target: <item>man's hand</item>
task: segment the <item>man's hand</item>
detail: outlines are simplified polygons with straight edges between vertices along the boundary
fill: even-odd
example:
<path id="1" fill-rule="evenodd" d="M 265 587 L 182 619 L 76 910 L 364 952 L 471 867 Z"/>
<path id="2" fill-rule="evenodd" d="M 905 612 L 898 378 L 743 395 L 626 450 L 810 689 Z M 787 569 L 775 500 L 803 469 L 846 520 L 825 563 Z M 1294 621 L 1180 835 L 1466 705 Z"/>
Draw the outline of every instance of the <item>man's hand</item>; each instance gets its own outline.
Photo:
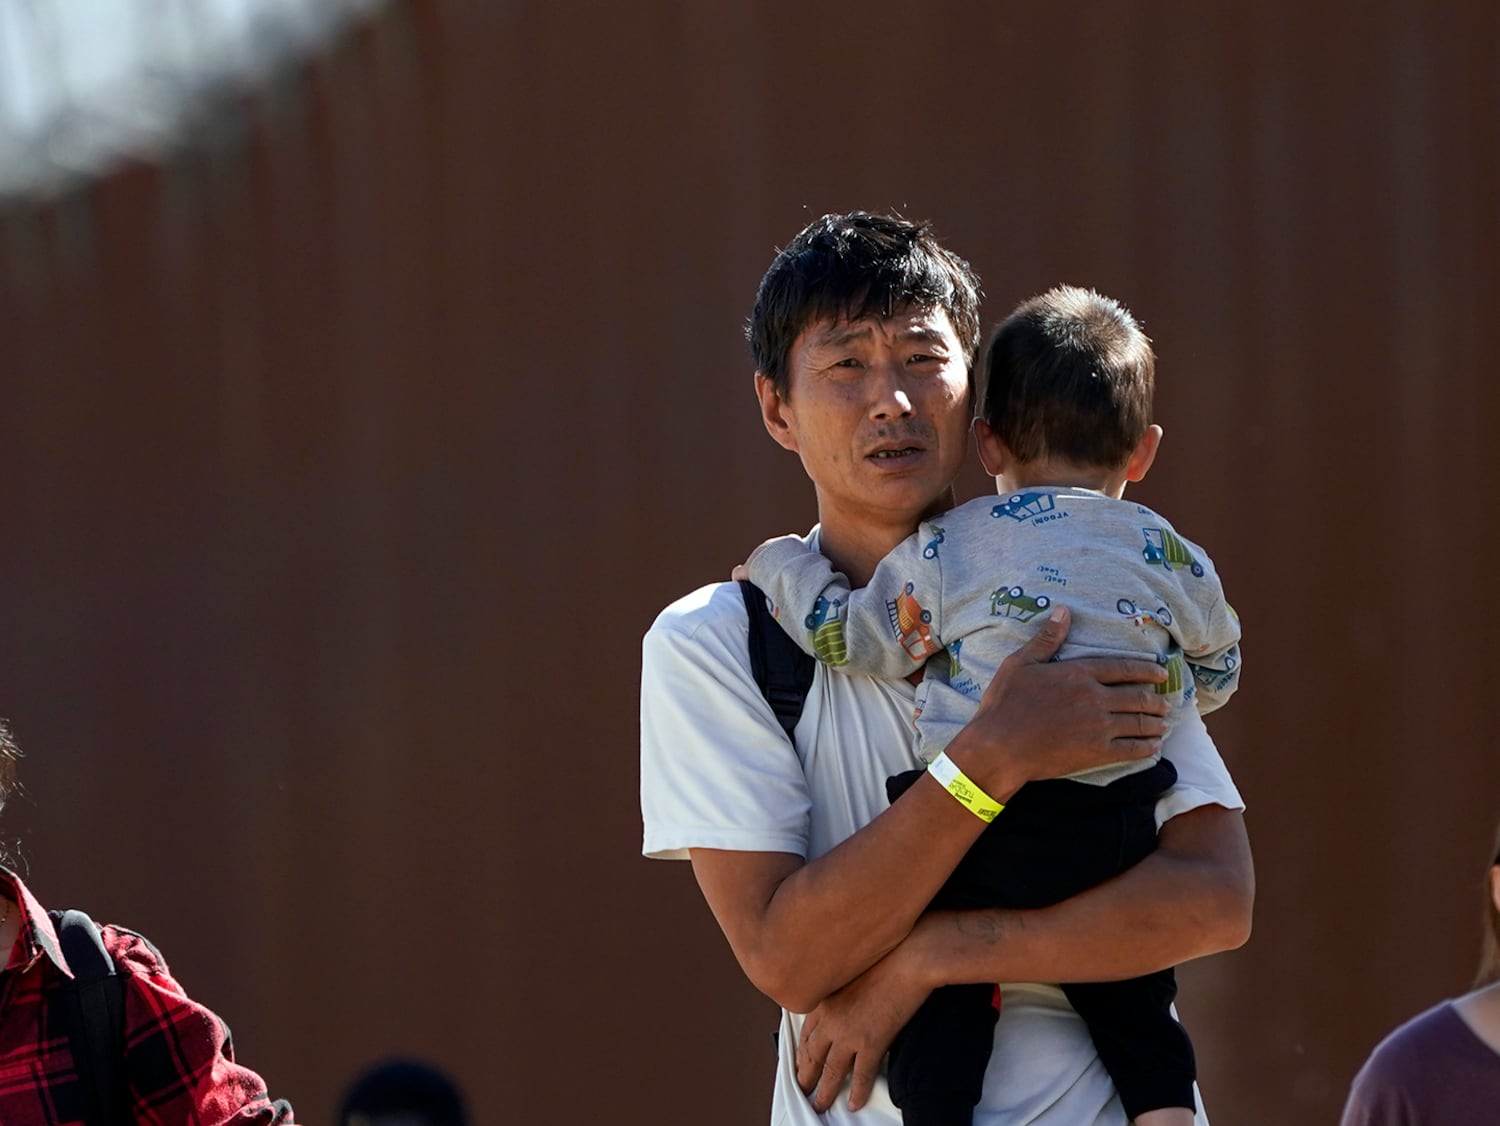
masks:
<path id="1" fill-rule="evenodd" d="M 925 1000 L 932 987 L 909 970 L 900 946 L 864 973 L 826 999 L 804 1018 L 796 1056 L 798 1083 L 820 1115 L 832 1106 L 847 1077 L 851 1079 L 849 1109 L 856 1112 L 866 1104 L 891 1041 Z"/>
<path id="2" fill-rule="evenodd" d="M 949 744 L 950 755 L 964 772 L 998 800 L 1004 802 L 1027 781 L 1058 777 L 1113 762 L 1145 758 L 1159 751 L 1167 729 L 1168 701 L 1154 687 L 1167 676 L 1163 667 L 1147 659 L 1088 657 L 1056 662 L 1052 659 L 1066 638 L 1070 619 L 1067 608 L 1058 605 L 1035 636 L 1003 661 L 981 700 L 971 723 Z"/>

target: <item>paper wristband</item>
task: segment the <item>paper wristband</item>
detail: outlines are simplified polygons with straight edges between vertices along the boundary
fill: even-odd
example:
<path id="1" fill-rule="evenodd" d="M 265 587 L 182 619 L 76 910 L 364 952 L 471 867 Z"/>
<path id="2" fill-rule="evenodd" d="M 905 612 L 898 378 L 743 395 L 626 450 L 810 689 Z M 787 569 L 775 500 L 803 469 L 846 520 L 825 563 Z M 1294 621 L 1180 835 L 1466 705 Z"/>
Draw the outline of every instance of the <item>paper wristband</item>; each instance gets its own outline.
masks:
<path id="1" fill-rule="evenodd" d="M 989 823 L 1003 810 L 1004 805 L 996 801 L 965 775 L 944 751 L 928 765 L 928 771 L 961 804 L 984 822 Z"/>

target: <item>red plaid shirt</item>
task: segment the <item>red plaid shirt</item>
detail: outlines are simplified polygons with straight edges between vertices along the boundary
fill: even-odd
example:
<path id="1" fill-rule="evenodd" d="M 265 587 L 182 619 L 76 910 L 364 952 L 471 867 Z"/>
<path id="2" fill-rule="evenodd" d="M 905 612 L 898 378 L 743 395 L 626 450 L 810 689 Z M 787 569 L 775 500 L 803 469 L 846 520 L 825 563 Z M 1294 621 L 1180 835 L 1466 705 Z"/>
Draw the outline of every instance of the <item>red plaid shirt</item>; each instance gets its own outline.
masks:
<path id="1" fill-rule="evenodd" d="M 157 951 L 138 934 L 112 926 L 100 926 L 103 941 L 124 980 L 125 1070 L 136 1122 L 174 1126 L 190 1123 L 212 1126 L 291 1126 L 294 1120 L 289 1103 L 269 1099 L 264 1082 L 256 1073 L 235 1063 L 228 1029 L 214 1013 L 186 995 Z M 59 1027 L 58 1007 L 45 1003 L 58 985 L 72 976 L 61 955 L 56 932 L 48 915 L 16 875 L 0 867 L 0 889 L 20 906 L 22 927 L 0 980 L 0 1124 L 7 1126 L 56 1126 L 81 1122 L 85 1107 L 66 1027 Z"/>

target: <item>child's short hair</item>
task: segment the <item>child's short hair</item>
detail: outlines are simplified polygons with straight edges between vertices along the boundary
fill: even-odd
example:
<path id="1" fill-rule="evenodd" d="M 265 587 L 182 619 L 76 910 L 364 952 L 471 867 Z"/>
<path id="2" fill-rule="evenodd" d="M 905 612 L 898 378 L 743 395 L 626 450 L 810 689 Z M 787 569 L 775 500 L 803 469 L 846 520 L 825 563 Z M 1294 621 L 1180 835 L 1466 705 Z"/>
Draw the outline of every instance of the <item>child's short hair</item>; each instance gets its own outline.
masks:
<path id="1" fill-rule="evenodd" d="M 1155 356 L 1150 341 L 1128 310 L 1116 301 L 1091 290 L 1063 285 L 1024 302 L 994 330 L 984 352 L 983 372 L 985 382 L 982 415 L 1015 457 L 1026 462 L 1047 456 L 1080 465 L 1118 467 L 1125 463 L 1151 422 Z"/>

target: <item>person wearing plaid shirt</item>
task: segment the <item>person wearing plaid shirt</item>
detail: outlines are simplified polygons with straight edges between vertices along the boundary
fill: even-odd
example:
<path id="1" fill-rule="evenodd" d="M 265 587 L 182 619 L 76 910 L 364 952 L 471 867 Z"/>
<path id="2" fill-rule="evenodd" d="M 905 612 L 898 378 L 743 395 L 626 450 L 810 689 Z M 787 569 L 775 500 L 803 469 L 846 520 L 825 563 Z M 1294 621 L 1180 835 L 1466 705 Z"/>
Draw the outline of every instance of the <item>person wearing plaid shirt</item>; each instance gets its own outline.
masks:
<path id="1" fill-rule="evenodd" d="M 235 1061 L 229 1029 L 213 1011 L 189 997 L 172 975 L 159 951 L 144 937 L 118 926 L 100 925 L 101 940 L 123 981 L 124 1066 L 130 1112 L 136 1122 L 165 1126 L 191 1123 L 211 1126 L 294 1126 L 292 1107 L 285 1100 L 271 1100 L 261 1076 Z M 73 976 L 66 963 L 52 919 L 14 871 L 0 865 L 0 949 L 10 950 L 0 982 L 0 1122 L 8 1126 L 58 1126 L 83 1122 L 89 1105 L 70 1044 L 69 1025 L 61 995 Z M 13 787 L 15 748 L 5 723 L 0 720 L 0 803 Z"/>

